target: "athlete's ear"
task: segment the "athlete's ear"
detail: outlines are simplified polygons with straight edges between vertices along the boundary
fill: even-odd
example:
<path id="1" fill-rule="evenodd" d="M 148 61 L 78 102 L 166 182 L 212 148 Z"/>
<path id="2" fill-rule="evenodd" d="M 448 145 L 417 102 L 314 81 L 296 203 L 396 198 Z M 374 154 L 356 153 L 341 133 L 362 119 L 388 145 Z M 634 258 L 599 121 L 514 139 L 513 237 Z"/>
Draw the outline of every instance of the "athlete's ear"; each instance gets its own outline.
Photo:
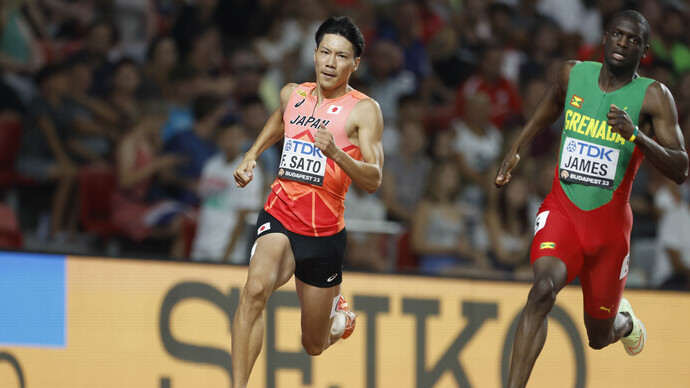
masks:
<path id="1" fill-rule="evenodd" d="M 355 64 L 354 67 L 353 72 L 357 70 L 359 65 L 361 61 L 361 57 L 357 57 L 355 60 Z"/>
<path id="2" fill-rule="evenodd" d="M 649 47 L 650 47 L 649 44 L 645 44 L 643 51 L 642 59 L 643 58 L 645 58 L 647 54 Z"/>

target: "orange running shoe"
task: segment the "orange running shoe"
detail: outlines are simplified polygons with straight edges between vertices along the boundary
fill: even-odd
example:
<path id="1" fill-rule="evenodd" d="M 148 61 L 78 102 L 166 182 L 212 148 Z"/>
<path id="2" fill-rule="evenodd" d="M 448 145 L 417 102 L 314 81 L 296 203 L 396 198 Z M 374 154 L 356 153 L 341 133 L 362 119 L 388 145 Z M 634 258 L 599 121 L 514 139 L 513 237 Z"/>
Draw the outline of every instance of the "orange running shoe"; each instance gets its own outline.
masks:
<path id="1" fill-rule="evenodd" d="M 341 338 L 346 339 L 352 334 L 355 328 L 356 324 L 356 319 L 357 315 L 350 310 L 346 301 L 341 295 L 338 302 L 336 307 L 336 311 L 343 312 L 346 318 L 345 330 Z"/>

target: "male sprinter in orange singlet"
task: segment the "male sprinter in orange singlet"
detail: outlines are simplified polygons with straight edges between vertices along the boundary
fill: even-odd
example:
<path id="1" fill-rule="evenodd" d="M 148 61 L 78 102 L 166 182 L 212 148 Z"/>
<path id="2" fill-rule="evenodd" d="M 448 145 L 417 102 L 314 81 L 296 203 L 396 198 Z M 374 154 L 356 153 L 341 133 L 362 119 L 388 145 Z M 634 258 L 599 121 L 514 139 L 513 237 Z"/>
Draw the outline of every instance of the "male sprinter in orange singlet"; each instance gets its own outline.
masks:
<path id="1" fill-rule="evenodd" d="M 646 331 L 641 321 L 635 316 L 629 302 L 622 296 L 628 270 L 632 213 L 628 201 L 635 174 L 644 156 L 669 179 L 681 184 L 688 177 L 688 160 L 672 94 L 663 84 L 637 75 L 636 71 L 649 46 L 650 25 L 640 13 L 628 10 L 615 15 L 609 23 L 603 37 L 605 59 L 603 63 L 570 61 L 561 67 L 554 83 L 542 98 L 535 112 L 504 159 L 495 180 L 497 187 L 507 184 L 520 158 L 519 154 L 534 136 L 558 118 L 565 110 L 565 120 L 558 163 L 551 191 L 544 200 L 535 223 L 535 234 L 531 249 L 531 261 L 535 279 L 517 326 L 507 387 L 525 387 L 536 360 L 545 342 L 547 333 L 547 317 L 561 289 L 579 275 L 583 294 L 584 318 L 590 347 L 600 349 L 620 340 L 628 354 L 635 355 L 642 351 L 646 340 Z"/>
<path id="2" fill-rule="evenodd" d="M 281 91 L 281 107 L 273 113 L 255 142 L 234 174 L 237 185 L 243 187 L 250 183 L 257 158 L 267 148 L 284 138 L 284 144 L 277 178 L 273 184 L 266 203 L 257 220 L 257 239 L 252 251 L 247 278 L 232 327 L 232 362 L 235 388 L 245 388 L 253 366 L 261 350 L 264 326 L 262 314 L 269 296 L 295 274 L 296 289 L 301 308 L 302 345 L 309 355 L 318 355 L 339 339 L 349 337 L 355 326 L 355 317 L 340 294 L 343 259 L 346 241 L 343 216 L 345 195 L 351 181 L 371 193 L 378 189 L 382 178 L 383 152 L 381 142 L 383 123 L 381 111 L 377 103 L 348 85 L 349 77 L 358 68 L 364 47 L 364 38 L 358 29 L 348 17 L 332 17 L 320 25 L 315 37 L 317 47 L 314 54 L 316 83 L 288 84 Z"/>

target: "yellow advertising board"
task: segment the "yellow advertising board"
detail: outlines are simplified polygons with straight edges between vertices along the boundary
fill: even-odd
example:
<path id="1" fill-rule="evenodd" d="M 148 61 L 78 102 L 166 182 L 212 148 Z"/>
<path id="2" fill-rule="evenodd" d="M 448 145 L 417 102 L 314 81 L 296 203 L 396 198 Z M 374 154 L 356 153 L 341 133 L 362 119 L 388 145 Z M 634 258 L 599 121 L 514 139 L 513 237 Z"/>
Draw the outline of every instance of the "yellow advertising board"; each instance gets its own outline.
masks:
<path id="1" fill-rule="evenodd" d="M 23 291 L 4 297 L 13 300 L 22 297 L 36 309 L 13 306 L 18 312 L 1 317 L 12 321 L 14 314 L 41 317 L 43 311 L 65 325 L 40 322 L 45 328 L 33 333 L 31 318 L 14 328 L 21 342 L 0 333 L 0 387 L 92 388 L 99 387 L 231 387 L 230 326 L 246 274 L 246 267 L 175 262 L 69 257 L 64 258 L 64 278 L 53 279 L 55 270 Z M 501 387 L 507 369 L 514 325 L 529 289 L 528 284 L 403 276 L 345 273 L 343 293 L 359 316 L 355 335 L 334 345 L 319 357 L 309 357 L 300 347 L 299 309 L 292 281 L 271 298 L 266 312 L 264 346 L 250 381 L 250 387 L 292 388 L 311 387 L 328 388 Z M 583 324 L 581 292 L 577 286 L 569 286 L 560 294 L 549 323 L 549 335 L 530 382 L 529 387 L 690 387 L 690 339 L 685 334 L 690 318 L 690 294 L 627 290 L 626 295 L 647 327 L 648 341 L 644 352 L 635 358 L 627 356 L 619 343 L 599 351 L 589 350 Z M 64 315 L 50 310 L 39 305 L 44 298 L 31 298 L 32 292 L 49 282 L 50 295 L 60 294 L 60 282 L 64 282 Z M 0 268 L 15 274 L 4 283 L 22 276 L 20 267 L 31 261 L 23 257 L 7 270 L 0 255 Z M 42 335 L 57 327 L 56 335 Z"/>

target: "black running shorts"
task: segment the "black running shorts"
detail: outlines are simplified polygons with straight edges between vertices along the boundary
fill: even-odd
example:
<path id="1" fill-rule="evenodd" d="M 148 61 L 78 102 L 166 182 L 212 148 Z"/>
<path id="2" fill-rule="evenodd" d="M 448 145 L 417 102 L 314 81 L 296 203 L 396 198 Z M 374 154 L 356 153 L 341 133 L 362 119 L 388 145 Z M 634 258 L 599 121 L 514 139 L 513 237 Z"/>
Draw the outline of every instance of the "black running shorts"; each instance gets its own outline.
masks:
<path id="1" fill-rule="evenodd" d="M 328 288 L 338 285 L 342 282 L 342 274 L 345 250 L 347 238 L 345 229 L 331 236 L 318 237 L 301 235 L 290 231 L 286 228 L 272 215 L 262 209 L 257 218 L 257 238 L 270 233 L 282 233 L 288 237 L 296 261 L 295 276 L 304 283 L 317 287 Z"/>

